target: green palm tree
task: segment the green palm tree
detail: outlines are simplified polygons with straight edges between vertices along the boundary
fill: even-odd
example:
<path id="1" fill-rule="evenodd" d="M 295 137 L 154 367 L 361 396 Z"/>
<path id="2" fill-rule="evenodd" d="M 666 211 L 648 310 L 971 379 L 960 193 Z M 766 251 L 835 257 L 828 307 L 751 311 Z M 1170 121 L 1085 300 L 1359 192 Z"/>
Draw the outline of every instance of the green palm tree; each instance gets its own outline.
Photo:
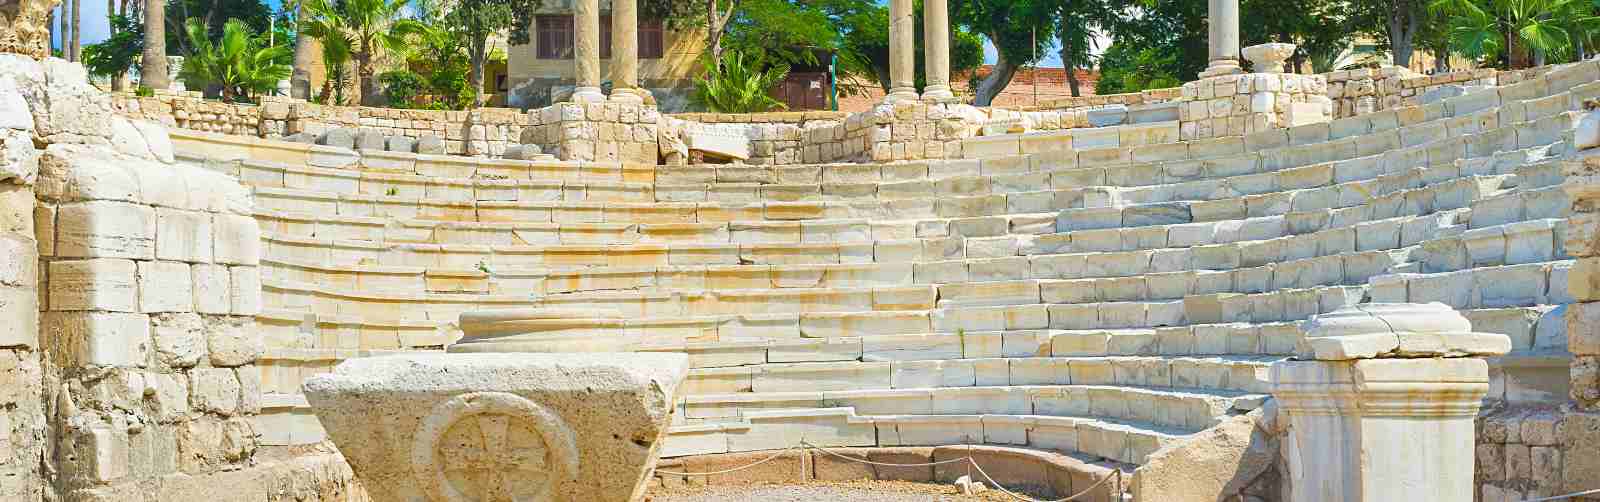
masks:
<path id="1" fill-rule="evenodd" d="M 407 35 L 420 30 L 420 23 L 414 20 L 401 18 L 408 0 L 342 0 L 331 3 L 327 0 L 308 0 L 305 5 L 309 24 L 322 24 L 331 29 L 324 34 L 342 33 L 349 43 L 350 52 L 356 62 L 361 104 L 372 106 L 381 104 L 382 98 L 381 86 L 376 76 L 375 59 L 380 51 L 393 52 L 405 52 Z M 328 38 L 317 37 L 327 43 Z"/>
<path id="2" fill-rule="evenodd" d="M 324 0 L 303 0 L 300 5 L 302 15 L 299 20 L 301 32 L 304 37 L 315 38 L 320 42 L 320 53 L 325 72 L 324 84 L 318 94 L 319 101 L 325 104 L 336 105 L 348 104 L 344 92 L 351 78 L 348 66 L 352 57 L 354 40 L 344 22 L 344 18 L 335 11 L 333 5 Z"/>
<path id="3" fill-rule="evenodd" d="M 728 51 L 723 54 L 721 65 L 715 65 L 709 57 L 702 62 L 706 76 L 696 84 L 693 100 L 710 111 L 721 113 L 756 113 L 788 108 L 785 104 L 769 95 L 772 88 L 789 74 L 789 65 L 778 64 L 764 70 L 760 69 L 764 65 L 758 57 L 747 60 L 739 51 Z"/>
<path id="4" fill-rule="evenodd" d="M 1589 40 L 1600 27 L 1600 19 L 1592 14 L 1593 0 L 1434 0 L 1428 5 L 1432 12 L 1447 18 L 1449 44 L 1452 49 L 1471 58 L 1480 59 L 1504 55 L 1506 64 L 1512 68 L 1544 64 L 1546 58 L 1567 59 L 1575 54 L 1575 40 Z"/>
<path id="5" fill-rule="evenodd" d="M 237 19 L 229 19 L 225 25 L 222 37 L 215 43 L 208 38 L 204 24 L 197 20 L 191 20 L 185 27 L 192 51 L 184 61 L 179 76 L 191 88 L 203 88 L 215 83 L 220 86 L 223 100 L 231 102 L 274 90 L 280 80 L 287 78 L 293 70 L 280 62 L 290 56 L 290 50 L 282 45 L 262 46 L 248 25 Z"/>

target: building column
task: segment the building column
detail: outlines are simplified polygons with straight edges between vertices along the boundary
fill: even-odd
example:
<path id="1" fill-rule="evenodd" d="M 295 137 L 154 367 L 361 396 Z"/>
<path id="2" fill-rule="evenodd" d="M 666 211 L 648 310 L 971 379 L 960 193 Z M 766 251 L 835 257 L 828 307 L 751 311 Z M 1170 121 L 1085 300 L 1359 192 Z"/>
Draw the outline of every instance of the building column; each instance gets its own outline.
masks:
<path id="1" fill-rule="evenodd" d="M 915 87 L 914 74 L 915 70 L 914 17 L 913 0 L 890 0 L 890 23 L 889 27 L 891 87 L 883 102 L 892 103 L 908 100 L 915 101 L 919 97 Z"/>
<path id="2" fill-rule="evenodd" d="M 612 101 L 637 104 L 643 103 L 645 91 L 639 87 L 638 72 L 638 33 L 637 0 L 612 0 L 612 64 L 613 88 L 610 97 Z"/>
<path id="3" fill-rule="evenodd" d="M 1364 304 L 1315 317 L 1307 323 L 1295 359 L 1276 362 L 1270 368 L 1272 393 L 1288 423 L 1283 452 L 1290 488 L 1287 500 L 1297 502 L 1341 500 L 1354 502 L 1474 500 L 1476 419 L 1489 386 L 1487 358 L 1506 354 L 1512 346 L 1505 334 L 1472 333 L 1470 321 L 1446 305 L 1434 304 Z"/>
<path id="4" fill-rule="evenodd" d="M 601 79 L 599 56 L 600 16 L 598 0 L 574 0 L 574 18 L 575 44 L 574 55 L 576 66 L 576 86 L 572 98 L 572 102 L 598 102 L 606 100 L 600 87 Z"/>
<path id="5" fill-rule="evenodd" d="M 953 100 L 954 96 L 950 86 L 950 64 L 949 60 L 950 40 L 948 17 L 948 0 L 924 0 L 924 31 L 926 84 L 922 97 L 925 101 L 940 102 Z"/>
<path id="6" fill-rule="evenodd" d="M 1241 73 L 1242 69 L 1240 65 L 1239 0 L 1209 0 L 1208 7 L 1209 47 L 1209 67 L 1200 74 L 1200 78 L 1222 75 Z"/>

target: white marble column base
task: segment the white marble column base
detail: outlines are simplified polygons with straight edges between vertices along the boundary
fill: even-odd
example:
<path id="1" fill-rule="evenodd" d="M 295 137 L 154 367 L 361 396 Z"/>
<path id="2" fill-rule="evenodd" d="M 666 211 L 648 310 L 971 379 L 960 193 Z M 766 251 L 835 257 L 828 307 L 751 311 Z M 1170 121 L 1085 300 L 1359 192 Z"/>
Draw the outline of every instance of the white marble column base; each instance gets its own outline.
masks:
<path id="1" fill-rule="evenodd" d="M 611 102 L 630 104 L 642 104 L 645 100 L 645 96 L 650 93 L 646 90 L 642 89 L 624 88 L 614 88 L 608 99 Z"/>
<path id="2" fill-rule="evenodd" d="M 926 102 L 939 103 L 943 103 L 955 101 L 956 97 L 948 86 L 944 85 L 928 85 L 924 90 L 921 99 Z"/>
<path id="3" fill-rule="evenodd" d="M 1212 60 L 1207 68 L 1199 74 L 1199 78 L 1207 78 L 1225 75 L 1240 74 L 1244 73 L 1242 68 L 1237 60 L 1229 59 Z"/>
<path id="4" fill-rule="evenodd" d="M 887 104 L 892 104 L 907 101 L 915 102 L 920 100 L 920 97 L 913 87 L 904 87 L 900 88 L 892 88 L 882 101 Z"/>
<path id="5" fill-rule="evenodd" d="M 572 96 L 571 101 L 577 103 L 596 103 L 606 101 L 606 96 L 599 87 L 577 87 Z"/>

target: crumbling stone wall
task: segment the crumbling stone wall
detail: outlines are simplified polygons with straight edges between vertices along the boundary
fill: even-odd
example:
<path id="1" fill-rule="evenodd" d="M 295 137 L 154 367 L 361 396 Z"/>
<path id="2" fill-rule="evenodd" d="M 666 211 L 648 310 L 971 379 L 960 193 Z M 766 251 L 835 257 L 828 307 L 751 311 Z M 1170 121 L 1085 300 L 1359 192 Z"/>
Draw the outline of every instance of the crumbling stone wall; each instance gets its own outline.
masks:
<path id="1" fill-rule="evenodd" d="M 1180 139 L 1186 141 L 1221 137 L 1238 136 L 1312 122 L 1327 120 L 1331 106 L 1326 95 L 1327 80 L 1322 75 L 1266 74 L 1259 73 L 1211 77 L 1184 84 L 1182 88 L 1182 104 L 1179 109 L 1180 121 Z"/>
<path id="2" fill-rule="evenodd" d="M 114 109 L 122 116 L 161 123 L 170 127 L 208 132 L 269 138 L 281 138 L 300 135 L 315 139 L 335 129 L 372 131 L 383 136 L 419 139 L 428 136 L 443 138 L 444 153 L 475 156 L 498 156 L 509 147 L 518 144 L 522 129 L 529 124 L 529 116 L 513 109 L 485 108 L 470 111 L 408 110 L 385 108 L 332 106 L 279 97 L 264 97 L 259 105 L 226 103 L 204 99 L 200 93 L 157 90 L 154 96 L 141 97 L 128 93 L 115 94 L 112 101 Z"/>
<path id="3" fill-rule="evenodd" d="M 1335 71 L 1325 74 L 1327 81 L 1327 96 L 1333 101 L 1332 118 L 1344 118 L 1422 104 L 1438 99 L 1458 95 L 1471 88 L 1511 85 L 1536 76 L 1547 68 L 1511 71 L 1499 71 L 1492 68 L 1451 72 L 1432 75 L 1419 75 L 1400 67 L 1385 67 Z"/>
<path id="4" fill-rule="evenodd" d="M 521 130 L 520 139 L 521 144 L 539 145 L 542 151 L 563 160 L 637 163 L 656 165 L 658 156 L 657 132 L 661 116 L 654 106 L 613 103 L 582 104 L 564 103 L 528 112 L 529 125 Z"/>
<path id="5" fill-rule="evenodd" d="M 1600 455 L 1593 454 L 1600 450 L 1600 288 L 1595 287 L 1600 284 L 1600 154 L 1599 149 L 1579 153 L 1586 158 L 1566 164 L 1564 188 L 1572 202 L 1564 243 L 1566 251 L 1577 259 L 1569 280 L 1569 288 L 1575 302 L 1567 307 L 1567 326 L 1568 348 L 1573 357 L 1570 367 L 1572 409 L 1563 414 L 1557 426 L 1556 439 L 1560 446 L 1562 490 L 1568 492 L 1600 488 Z M 1578 138 L 1579 147 L 1594 143 L 1591 138 Z M 1578 134 L 1595 134 L 1582 130 Z"/>
<path id="6" fill-rule="evenodd" d="M 34 240 L 33 201 L 39 154 L 34 145 L 35 121 L 19 89 L 24 86 L 38 87 L 42 82 L 42 67 L 28 59 L 10 55 L 0 55 L 0 256 L 6 257 L 0 264 L 0 501 L 37 502 L 43 498 L 44 488 L 40 462 L 47 442 L 42 387 L 42 373 L 38 340 L 37 247 Z"/>
<path id="7" fill-rule="evenodd" d="M 1563 494 L 1561 477 L 1563 453 L 1556 432 L 1562 416 L 1556 408 L 1524 408 L 1491 410 L 1477 419 L 1476 476 L 1480 501 L 1514 501 Z"/>
<path id="8" fill-rule="evenodd" d="M 324 501 L 364 500 L 364 494 L 336 452 L 324 447 L 264 452 L 258 448 L 253 418 L 260 406 L 258 358 L 263 348 L 253 318 L 259 309 L 258 234 L 248 191 L 225 175 L 175 164 L 166 130 L 158 124 L 113 116 L 111 97 L 89 86 L 82 66 L 58 60 L 39 61 L 0 54 L 0 254 L 0 311 L 6 318 L 0 325 L 0 500 L 38 501 L 277 500 Z"/>

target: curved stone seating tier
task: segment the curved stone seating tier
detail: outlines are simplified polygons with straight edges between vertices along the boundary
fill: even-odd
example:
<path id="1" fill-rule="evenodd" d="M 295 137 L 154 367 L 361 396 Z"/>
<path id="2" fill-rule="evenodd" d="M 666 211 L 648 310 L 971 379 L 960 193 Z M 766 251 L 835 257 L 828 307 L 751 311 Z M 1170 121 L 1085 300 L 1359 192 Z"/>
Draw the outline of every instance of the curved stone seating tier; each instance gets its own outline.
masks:
<path id="1" fill-rule="evenodd" d="M 962 143 L 965 159 L 873 164 L 666 166 L 496 160 L 344 150 L 185 133 L 173 136 L 186 162 L 235 175 L 252 188 L 262 233 L 262 329 L 269 348 L 260 363 L 267 419 L 288 424 L 265 444 L 296 444 L 321 437 L 297 395 L 301 380 L 345 360 L 393 351 L 435 350 L 458 341 L 462 313 L 504 309 L 603 309 L 522 322 L 508 332 L 523 349 L 551 352 L 613 350 L 687 353 L 691 367 L 664 455 L 735 454 L 796 446 L 878 447 L 996 444 L 1065 452 L 1131 466 L 1163 446 L 1263 405 L 1263 369 L 1296 351 L 1303 319 L 1361 303 L 1438 301 L 1462 310 L 1478 330 L 1509 334 L 1514 352 L 1493 362 L 1492 400 L 1535 401 L 1564 393 L 1565 329 L 1560 304 L 1569 302 L 1563 170 L 1572 161 L 1577 112 L 1596 86 L 1570 92 L 1537 80 L 1434 103 L 1241 137 L 1178 142 L 1175 123 L 970 138 Z"/>

